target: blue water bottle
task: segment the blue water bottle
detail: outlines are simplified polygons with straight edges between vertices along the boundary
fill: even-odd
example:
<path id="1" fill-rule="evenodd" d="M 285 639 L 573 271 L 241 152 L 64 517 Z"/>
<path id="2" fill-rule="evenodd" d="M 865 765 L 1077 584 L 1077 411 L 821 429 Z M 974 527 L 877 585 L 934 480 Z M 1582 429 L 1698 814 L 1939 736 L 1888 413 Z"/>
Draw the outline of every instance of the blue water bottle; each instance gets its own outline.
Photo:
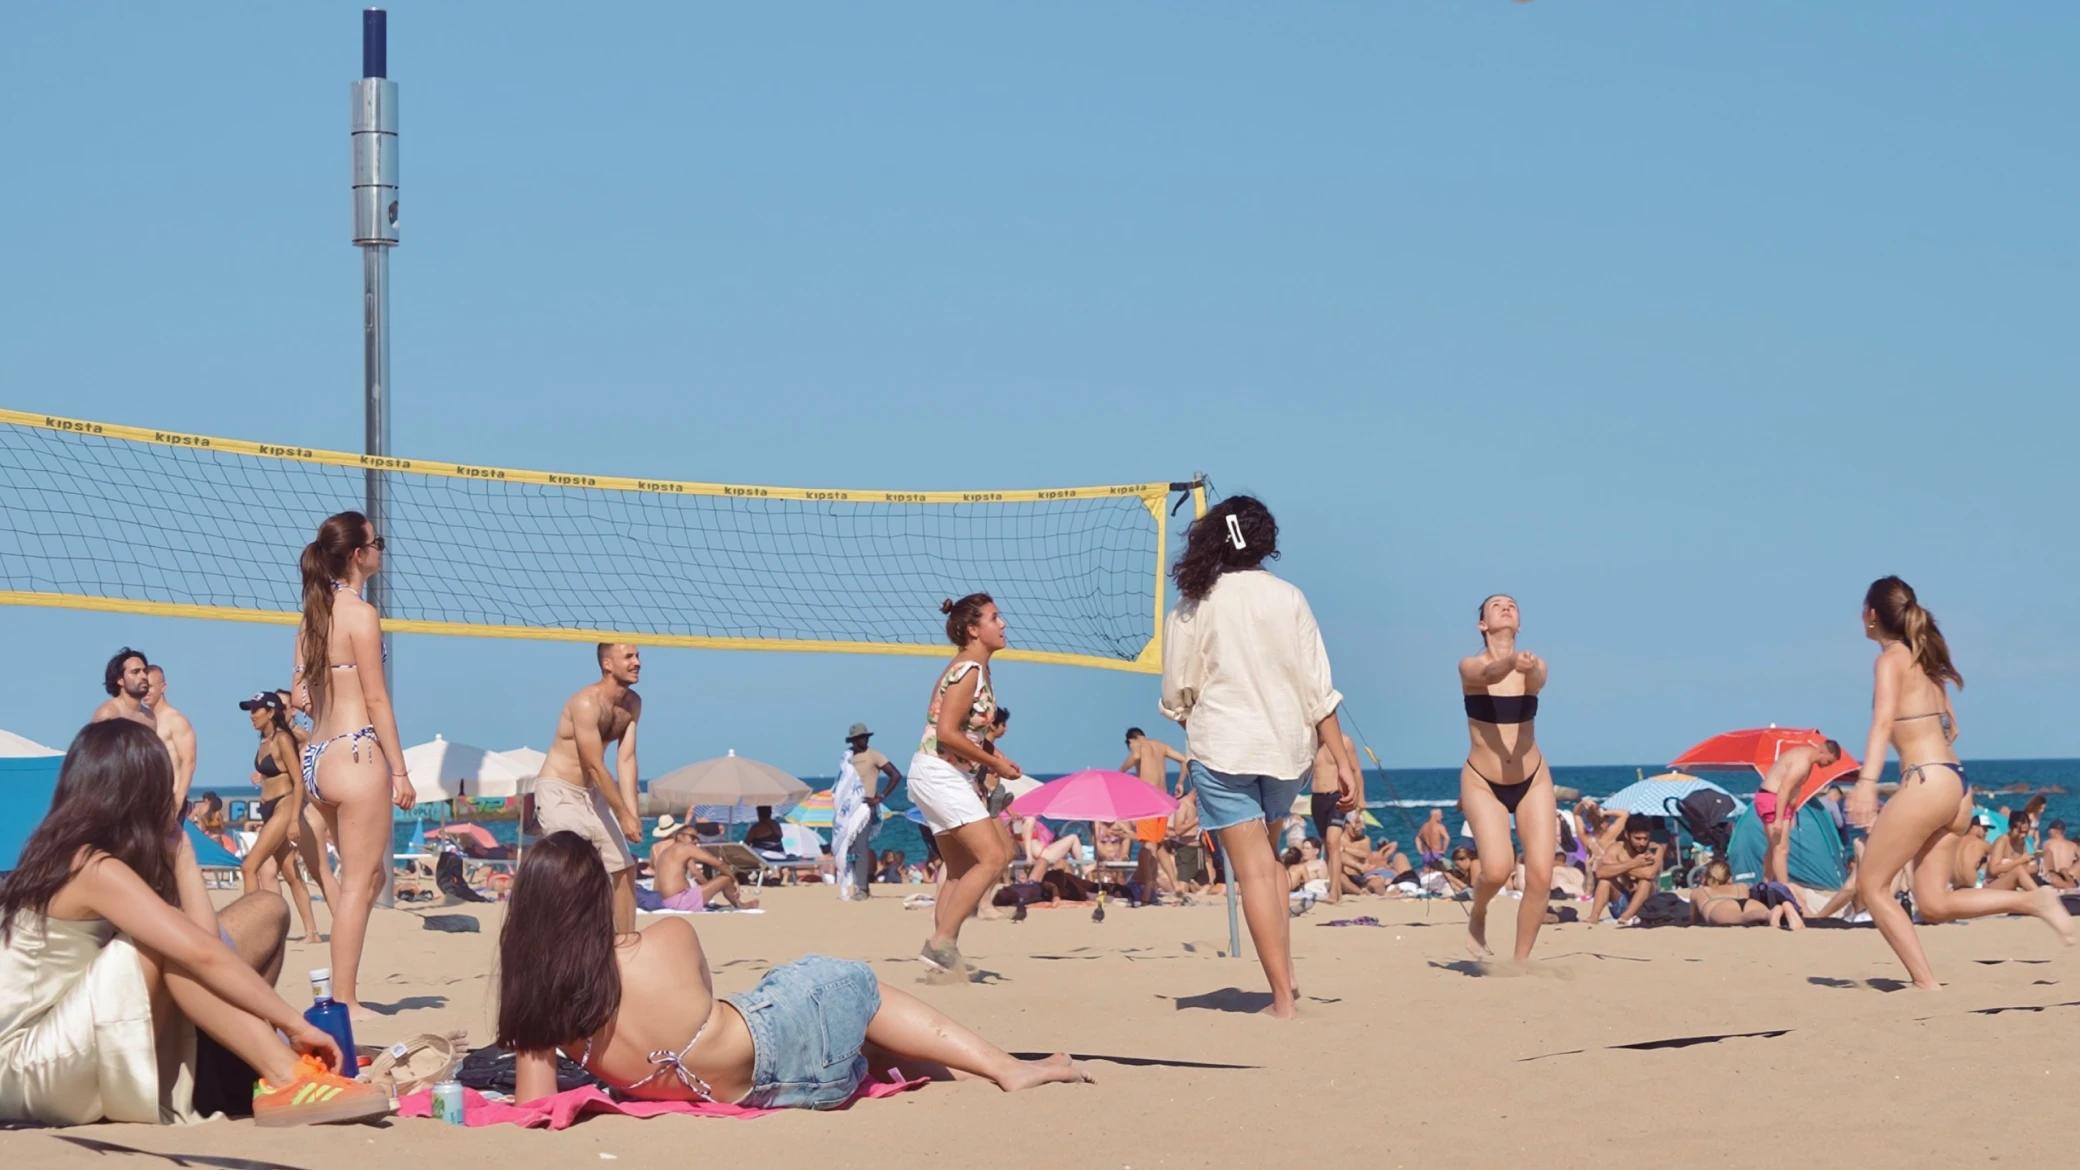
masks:
<path id="1" fill-rule="evenodd" d="M 332 1036 L 340 1048 L 343 1065 L 335 1071 L 341 1076 L 352 1078 L 358 1074 L 358 1062 L 348 1009 L 333 998 L 330 968 L 311 969 L 309 974 L 314 1002 L 303 1014 L 308 1022 Z"/>

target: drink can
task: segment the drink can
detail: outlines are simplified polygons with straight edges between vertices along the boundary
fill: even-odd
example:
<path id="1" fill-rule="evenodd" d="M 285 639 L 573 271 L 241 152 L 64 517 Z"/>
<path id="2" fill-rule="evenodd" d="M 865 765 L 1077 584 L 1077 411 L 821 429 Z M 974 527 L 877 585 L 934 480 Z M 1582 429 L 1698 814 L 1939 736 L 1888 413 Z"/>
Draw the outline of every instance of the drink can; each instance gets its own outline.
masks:
<path id="1" fill-rule="evenodd" d="M 431 1090 L 431 1112 L 434 1119 L 448 1124 L 465 1125 L 464 1112 L 463 1087 L 459 1081 L 449 1080 L 436 1083 Z"/>

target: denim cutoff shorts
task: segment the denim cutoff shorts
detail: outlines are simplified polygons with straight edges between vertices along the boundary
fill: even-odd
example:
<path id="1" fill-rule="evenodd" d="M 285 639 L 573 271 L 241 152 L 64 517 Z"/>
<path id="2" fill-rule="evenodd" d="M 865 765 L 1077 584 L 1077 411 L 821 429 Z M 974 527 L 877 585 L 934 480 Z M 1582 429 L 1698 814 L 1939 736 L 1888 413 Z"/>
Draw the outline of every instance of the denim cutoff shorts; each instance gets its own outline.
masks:
<path id="1" fill-rule="evenodd" d="M 1282 823 L 1307 780 L 1303 778 L 1287 780 L 1261 775 L 1233 775 L 1215 771 L 1194 760 L 1189 767 L 1190 780 L 1198 793 L 1199 813 L 1202 830 L 1213 832 L 1255 820 L 1271 824 Z"/>
<path id="2" fill-rule="evenodd" d="M 878 981 L 867 964 L 812 955 L 769 971 L 751 992 L 724 998 L 743 1016 L 754 1042 L 754 1060 L 751 1091 L 737 1103 L 746 1107 L 830 1109 L 845 1104 L 858 1090 L 868 1076 L 868 1062 L 861 1052 L 868 1023 L 881 1006 Z"/>

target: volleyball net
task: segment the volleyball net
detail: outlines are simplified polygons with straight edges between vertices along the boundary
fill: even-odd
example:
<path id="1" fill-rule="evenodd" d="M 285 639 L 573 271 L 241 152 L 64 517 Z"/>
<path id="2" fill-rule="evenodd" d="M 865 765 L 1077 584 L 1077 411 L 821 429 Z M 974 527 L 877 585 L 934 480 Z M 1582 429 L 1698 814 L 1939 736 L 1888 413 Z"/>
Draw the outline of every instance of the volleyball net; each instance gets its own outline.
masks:
<path id="1" fill-rule="evenodd" d="M 383 477 L 387 631 L 734 649 L 936 655 L 948 653 L 939 601 L 981 590 L 994 595 L 1009 624 L 1011 659 L 1146 672 L 1158 672 L 1171 501 L 1192 481 L 1027 490 L 905 491 L 735 485 L 490 467 L 438 460 L 370 456 L 0 410 L 0 603 L 208 619 L 294 623 L 300 610 L 299 554 L 325 515 L 362 508 L 369 473 Z"/>

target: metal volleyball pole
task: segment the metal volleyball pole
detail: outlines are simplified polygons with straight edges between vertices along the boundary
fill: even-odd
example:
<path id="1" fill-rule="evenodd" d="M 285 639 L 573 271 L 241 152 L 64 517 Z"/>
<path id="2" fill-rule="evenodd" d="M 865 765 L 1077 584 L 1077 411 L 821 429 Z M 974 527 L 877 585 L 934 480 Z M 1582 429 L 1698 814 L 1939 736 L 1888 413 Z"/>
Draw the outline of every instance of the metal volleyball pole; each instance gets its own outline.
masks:
<path id="1" fill-rule="evenodd" d="M 390 400 L 389 252 L 398 242 L 398 89 L 387 77 L 387 12 L 375 7 L 362 13 L 362 76 L 352 84 L 351 143 L 353 182 L 353 241 L 363 258 L 363 329 L 365 417 L 365 514 L 378 535 L 386 531 L 386 484 L 379 468 L 391 452 Z M 382 573 L 365 583 L 366 598 L 382 614 L 387 597 Z M 394 867 L 386 863 L 378 905 L 394 904 Z M 385 637 L 383 670 L 386 689 L 394 696 L 394 670 Z"/>
<path id="2" fill-rule="evenodd" d="M 398 158 L 397 85 L 387 78 L 387 13 L 373 7 L 362 14 L 363 77 L 353 83 L 351 129 L 354 207 L 354 244 L 362 250 L 365 418 L 365 449 L 368 459 L 365 474 L 365 512 L 378 534 L 384 531 L 386 484 L 378 468 L 390 452 L 390 385 L 389 252 L 399 241 L 397 186 Z M 381 574 L 368 581 L 366 597 L 381 613 L 386 592 Z M 391 674 L 386 663 L 386 683 Z"/>

